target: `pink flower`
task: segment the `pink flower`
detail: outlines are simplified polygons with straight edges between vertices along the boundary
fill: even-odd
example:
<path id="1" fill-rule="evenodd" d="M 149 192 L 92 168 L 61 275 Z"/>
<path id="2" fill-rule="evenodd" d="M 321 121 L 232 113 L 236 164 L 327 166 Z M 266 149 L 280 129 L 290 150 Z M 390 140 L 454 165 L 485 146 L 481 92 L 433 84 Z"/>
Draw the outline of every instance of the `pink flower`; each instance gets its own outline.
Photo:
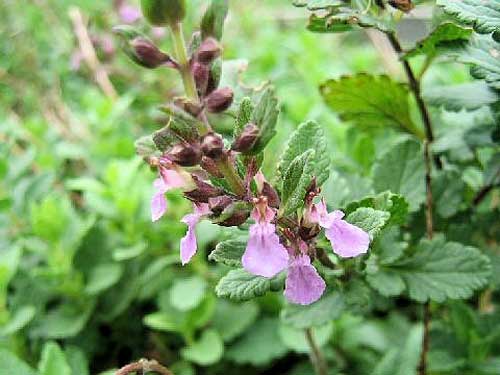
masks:
<path id="1" fill-rule="evenodd" d="M 325 228 L 325 234 L 331 243 L 335 253 L 341 257 L 347 258 L 354 257 L 367 252 L 370 242 L 369 234 L 356 226 L 349 223 L 341 219 L 346 215 L 341 211 L 337 210 L 329 214 L 325 203 L 323 199 L 320 203 L 312 206 L 308 215 L 311 222 L 318 223 L 321 227 Z"/>
<path id="2" fill-rule="evenodd" d="M 136 22 L 140 17 L 141 19 L 141 12 L 139 8 L 127 4 L 123 4 L 125 5 L 120 6 L 118 12 L 121 20 L 125 23 L 130 24 Z"/>
<path id="3" fill-rule="evenodd" d="M 284 294 L 288 301 L 297 304 L 304 305 L 308 305 L 318 300 L 322 295 L 326 287 L 324 280 L 320 276 L 312 264 L 308 255 L 303 254 L 298 256 L 291 258 L 288 268 L 288 272 L 285 284 L 285 289 Z"/>
<path id="4" fill-rule="evenodd" d="M 186 183 L 183 177 L 176 171 L 172 169 L 169 169 L 164 166 L 160 166 L 160 177 L 154 181 L 153 185 L 155 190 L 154 194 L 151 201 L 151 214 L 153 222 L 158 221 L 165 213 L 167 209 L 167 202 L 165 197 L 165 193 L 170 190 L 184 186 Z"/>
<path id="5" fill-rule="evenodd" d="M 271 223 L 276 213 L 268 207 L 266 201 L 264 206 L 260 205 L 253 209 L 252 218 L 257 222 L 250 227 L 248 244 L 242 258 L 243 267 L 251 274 L 267 277 L 273 277 L 287 267 L 289 258 L 287 250 L 281 243 L 276 231 L 275 225 Z"/>
<path id="6" fill-rule="evenodd" d="M 195 254 L 197 250 L 197 246 L 196 235 L 195 230 L 196 226 L 202 217 L 210 213 L 209 205 L 205 203 L 194 204 L 194 212 L 185 216 L 181 221 L 188 225 L 188 230 L 185 236 L 181 239 L 180 246 L 180 252 L 182 264 L 183 265 L 187 264 Z"/>

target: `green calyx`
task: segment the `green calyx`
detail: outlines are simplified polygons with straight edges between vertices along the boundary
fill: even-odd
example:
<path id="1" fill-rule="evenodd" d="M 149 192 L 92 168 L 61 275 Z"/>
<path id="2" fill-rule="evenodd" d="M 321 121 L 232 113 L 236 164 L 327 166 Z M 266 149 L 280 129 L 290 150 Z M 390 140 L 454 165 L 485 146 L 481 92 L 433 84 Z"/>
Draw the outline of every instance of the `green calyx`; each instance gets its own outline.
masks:
<path id="1" fill-rule="evenodd" d="M 156 26 L 165 26 L 177 23 L 183 20 L 186 14 L 186 5 L 185 0 L 141 0 L 141 6 L 144 17 L 152 24 Z"/>

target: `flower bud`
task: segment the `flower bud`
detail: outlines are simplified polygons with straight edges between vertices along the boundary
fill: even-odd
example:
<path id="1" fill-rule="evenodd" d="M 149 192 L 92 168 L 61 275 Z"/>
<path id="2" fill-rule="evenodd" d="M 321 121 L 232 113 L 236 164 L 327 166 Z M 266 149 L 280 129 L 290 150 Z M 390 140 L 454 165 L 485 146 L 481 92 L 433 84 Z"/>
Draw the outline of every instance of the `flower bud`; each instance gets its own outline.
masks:
<path id="1" fill-rule="evenodd" d="M 131 50 L 133 53 L 131 57 L 133 61 L 142 66 L 148 68 L 153 69 L 163 65 L 171 67 L 177 67 L 177 65 L 170 57 L 170 56 L 164 53 L 155 45 L 148 39 L 139 37 L 134 39 L 130 42 Z"/>
<path id="2" fill-rule="evenodd" d="M 215 214 L 213 215 L 219 216 L 232 202 L 233 204 L 233 199 L 230 197 L 226 195 L 222 196 L 218 196 L 213 198 L 210 198 L 208 202 L 209 204 L 210 210 Z"/>
<path id="3" fill-rule="evenodd" d="M 192 175 L 192 179 L 195 185 L 195 189 L 184 193 L 187 198 L 195 202 L 208 203 L 214 198 L 220 196 L 223 192 L 223 191 L 201 180 L 197 176 Z"/>
<path id="4" fill-rule="evenodd" d="M 208 85 L 210 72 L 209 67 L 196 61 L 194 61 L 191 66 L 191 71 L 193 75 L 196 85 L 198 92 L 200 96 L 204 97 L 207 91 L 207 87 Z"/>
<path id="5" fill-rule="evenodd" d="M 144 17 L 152 24 L 156 26 L 163 26 L 175 24 L 183 20 L 186 14 L 186 9 L 185 0 L 141 0 L 141 6 Z"/>
<path id="6" fill-rule="evenodd" d="M 216 164 L 216 162 L 211 158 L 204 156 L 203 157 L 200 164 L 200 165 L 203 169 L 211 175 L 218 178 L 223 178 L 224 176 L 220 171 Z"/>
<path id="7" fill-rule="evenodd" d="M 222 137 L 220 135 L 212 133 L 207 133 L 203 138 L 201 146 L 202 151 L 204 155 L 209 157 L 213 159 L 218 159 L 222 156 L 224 145 Z"/>
<path id="8" fill-rule="evenodd" d="M 198 144 L 191 144 L 185 142 L 174 145 L 168 154 L 168 158 L 174 162 L 179 165 L 186 167 L 198 165 L 201 160 L 202 155 L 200 148 Z"/>
<path id="9" fill-rule="evenodd" d="M 234 94 L 232 89 L 228 87 L 225 87 L 214 91 L 206 97 L 205 101 L 206 107 L 209 112 L 215 113 L 219 113 L 224 111 L 228 109 L 231 105 L 233 101 Z"/>
<path id="10" fill-rule="evenodd" d="M 247 203 L 243 202 L 233 202 L 224 208 L 222 212 L 214 218 L 213 217 L 213 222 L 221 226 L 229 227 L 242 225 L 249 218 L 250 214 L 250 210 Z M 217 202 L 221 205 L 224 205 L 228 201 L 225 199 L 220 199 L 222 200 L 212 202 L 212 204 L 215 208 L 217 206 Z"/>
<path id="11" fill-rule="evenodd" d="M 256 142 L 259 136 L 260 130 L 255 124 L 250 123 L 245 126 L 243 131 L 234 141 L 231 147 L 233 151 L 241 152 L 245 152 L 250 151 Z"/>
<path id="12" fill-rule="evenodd" d="M 197 61 L 203 64 L 207 65 L 220 56 L 221 52 L 221 48 L 219 43 L 214 38 L 208 37 L 210 38 L 205 39 L 202 43 L 198 49 L 196 56 Z"/>
<path id="13" fill-rule="evenodd" d="M 214 91 L 219 85 L 221 80 L 222 72 L 222 61 L 219 57 L 219 59 L 214 60 L 212 64 L 210 65 L 208 83 L 207 85 L 206 92 L 208 94 Z"/>
<path id="14" fill-rule="evenodd" d="M 198 117 L 202 110 L 203 109 L 201 105 L 185 97 L 176 97 L 178 98 L 174 98 L 174 104 L 178 107 L 180 108 L 194 117 Z"/>
<path id="15" fill-rule="evenodd" d="M 261 194 L 267 197 L 268 205 L 271 207 L 275 208 L 279 208 L 280 204 L 280 199 L 278 194 L 276 190 L 266 181 L 263 183 L 263 187 L 261 193 Z"/>
<path id="16" fill-rule="evenodd" d="M 414 7 L 411 0 L 390 0 L 389 3 L 391 6 L 406 13 L 411 11 Z"/>

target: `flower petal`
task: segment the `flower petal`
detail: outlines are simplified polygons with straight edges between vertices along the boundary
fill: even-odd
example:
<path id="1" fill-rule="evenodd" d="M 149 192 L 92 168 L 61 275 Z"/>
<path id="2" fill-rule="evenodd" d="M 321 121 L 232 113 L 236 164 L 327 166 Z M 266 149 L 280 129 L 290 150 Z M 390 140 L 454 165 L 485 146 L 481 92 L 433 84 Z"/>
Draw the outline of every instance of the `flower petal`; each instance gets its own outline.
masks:
<path id="1" fill-rule="evenodd" d="M 168 190 L 164 183 L 162 179 L 156 179 L 153 184 L 153 185 L 156 190 L 151 200 L 151 216 L 153 222 L 158 221 L 165 213 L 167 209 L 167 201 L 164 194 Z"/>
<path id="2" fill-rule="evenodd" d="M 324 281 L 318 273 L 316 269 L 311 264 L 309 256 L 303 255 L 293 259 L 290 263 L 286 280 L 284 293 L 287 300 L 293 303 L 303 305 L 308 305 L 318 300 L 324 292 L 326 285 Z"/>
<path id="3" fill-rule="evenodd" d="M 141 16 L 141 12 L 139 8 L 127 4 L 123 4 L 118 10 L 120 18 L 121 18 L 122 22 L 129 24 L 133 23 L 138 20 Z"/>
<path id="4" fill-rule="evenodd" d="M 275 225 L 268 223 L 258 223 L 250 226 L 250 234 L 246 249 L 242 259 L 243 267 L 251 274 L 267 277 L 273 277 L 287 267 L 288 263 L 288 253 L 285 247 L 280 243 L 278 235 L 275 232 Z"/>
<path id="5" fill-rule="evenodd" d="M 160 170 L 160 174 L 163 179 L 165 185 L 170 189 L 180 188 L 186 185 L 186 181 L 185 180 L 180 173 L 176 172 L 178 171 L 162 168 Z"/>
<path id="6" fill-rule="evenodd" d="M 330 228 L 326 230 L 325 235 L 331 242 L 334 252 L 341 257 L 355 257 L 361 254 L 366 253 L 369 247 L 370 239 L 369 234 L 356 226 L 349 223 L 343 220 L 335 220 Z"/>
<path id="7" fill-rule="evenodd" d="M 181 221 L 188 225 L 188 230 L 185 236 L 181 239 L 180 246 L 180 253 L 182 265 L 186 265 L 197 252 L 197 243 L 195 230 L 196 226 L 203 216 L 209 213 L 210 211 L 208 204 L 202 203 L 203 204 L 194 205 L 194 213 L 189 214 L 185 216 Z"/>

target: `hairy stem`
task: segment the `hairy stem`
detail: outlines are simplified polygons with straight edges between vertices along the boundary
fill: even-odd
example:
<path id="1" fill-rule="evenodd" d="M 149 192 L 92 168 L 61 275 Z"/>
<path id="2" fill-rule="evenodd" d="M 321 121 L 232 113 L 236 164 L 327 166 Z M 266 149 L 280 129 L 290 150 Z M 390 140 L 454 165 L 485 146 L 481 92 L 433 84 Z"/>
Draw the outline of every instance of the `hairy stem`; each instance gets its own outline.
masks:
<path id="1" fill-rule="evenodd" d="M 425 181 L 426 191 L 425 215 L 426 223 L 426 234 L 428 239 L 433 239 L 433 205 L 432 182 L 432 164 L 431 145 L 434 140 L 434 135 L 432 123 L 429 112 L 421 94 L 421 83 L 420 81 L 421 75 L 417 78 L 411 66 L 407 60 L 401 60 L 407 77 L 410 88 L 414 95 L 424 124 L 426 138 L 424 142 Z M 423 307 L 423 320 L 424 330 L 422 340 L 422 349 L 418 369 L 418 375 L 427 375 L 427 358 L 430 345 L 430 330 L 431 314 L 429 301 Z M 394 33 L 387 33 L 388 38 L 395 51 L 400 55 L 403 51 L 399 41 Z M 438 157 L 434 157 L 434 163 L 437 168 L 441 170 L 442 166 L 441 160 Z"/>
<path id="2" fill-rule="evenodd" d="M 328 375 L 328 370 L 326 362 L 320 349 L 315 341 L 312 330 L 309 328 L 305 330 L 305 334 L 307 342 L 310 348 L 310 357 L 314 368 L 317 375 Z"/>
<path id="3" fill-rule="evenodd" d="M 143 359 L 137 362 L 129 364 L 117 371 L 115 375 L 126 375 L 136 373 L 141 375 L 146 374 L 149 372 L 155 372 L 161 375 L 174 375 L 168 369 L 161 365 L 157 361 L 151 360 L 147 360 Z"/>

